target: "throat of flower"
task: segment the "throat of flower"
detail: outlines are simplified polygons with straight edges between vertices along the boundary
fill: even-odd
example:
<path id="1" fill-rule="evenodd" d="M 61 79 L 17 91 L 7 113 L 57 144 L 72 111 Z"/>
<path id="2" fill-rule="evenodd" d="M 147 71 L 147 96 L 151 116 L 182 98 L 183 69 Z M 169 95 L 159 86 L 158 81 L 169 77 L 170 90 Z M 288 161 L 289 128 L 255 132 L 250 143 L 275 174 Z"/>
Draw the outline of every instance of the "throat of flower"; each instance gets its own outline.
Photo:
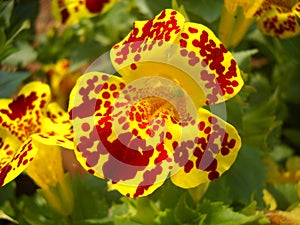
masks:
<path id="1" fill-rule="evenodd" d="M 136 115 L 140 114 L 145 121 L 150 125 L 155 118 L 167 119 L 167 117 L 170 117 L 174 122 L 178 122 L 180 121 L 180 117 L 178 112 L 175 106 L 171 104 L 168 100 L 158 97 L 148 97 L 139 101 L 133 109 L 137 109 Z M 136 117 L 137 121 L 139 121 L 138 117 L 137 119 Z"/>

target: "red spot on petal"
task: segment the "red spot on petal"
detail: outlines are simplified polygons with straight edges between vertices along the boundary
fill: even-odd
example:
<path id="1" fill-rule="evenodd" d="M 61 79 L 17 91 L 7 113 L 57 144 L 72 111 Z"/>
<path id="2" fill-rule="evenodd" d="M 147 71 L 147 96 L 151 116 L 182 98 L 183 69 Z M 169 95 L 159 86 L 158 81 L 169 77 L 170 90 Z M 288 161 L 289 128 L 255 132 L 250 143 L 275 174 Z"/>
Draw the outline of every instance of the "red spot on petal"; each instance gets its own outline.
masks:
<path id="1" fill-rule="evenodd" d="M 85 0 L 85 4 L 88 10 L 92 13 L 97 13 L 101 12 L 105 4 L 109 2 L 109 0 Z"/>

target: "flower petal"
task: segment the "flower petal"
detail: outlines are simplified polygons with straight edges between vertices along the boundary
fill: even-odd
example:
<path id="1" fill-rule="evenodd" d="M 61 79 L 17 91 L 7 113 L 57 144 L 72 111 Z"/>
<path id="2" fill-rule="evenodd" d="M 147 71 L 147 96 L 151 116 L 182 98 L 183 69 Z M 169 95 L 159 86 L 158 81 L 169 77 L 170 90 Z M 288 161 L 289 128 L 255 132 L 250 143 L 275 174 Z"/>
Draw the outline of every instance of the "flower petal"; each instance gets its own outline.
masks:
<path id="1" fill-rule="evenodd" d="M 192 100 L 186 101 L 187 96 L 180 92 L 180 86 L 166 79 L 150 78 L 139 80 L 126 87 L 121 78 L 96 72 L 92 72 L 82 76 L 78 81 L 71 94 L 69 109 L 74 129 L 76 148 L 76 157 L 85 169 L 96 176 L 112 180 L 112 186 L 125 195 L 131 197 L 145 196 L 149 194 L 161 185 L 173 169 L 174 160 L 173 158 L 174 140 L 187 140 L 194 130 L 193 137 L 197 135 L 196 119 L 197 113 Z"/>
<path id="2" fill-rule="evenodd" d="M 37 154 L 30 164 L 26 169 L 26 173 L 29 175 L 38 186 L 44 189 L 48 187 L 49 185 L 51 186 L 55 186 L 57 182 L 61 181 L 64 175 L 62 162 L 61 149 L 57 146 L 51 146 L 42 145 L 38 146 L 39 150 Z"/>
<path id="3" fill-rule="evenodd" d="M 137 69 L 137 63 L 146 61 L 161 62 L 165 62 L 167 58 L 169 49 L 171 45 L 175 40 L 179 33 L 184 23 L 184 18 L 181 14 L 174 10 L 166 9 L 152 19 L 145 21 L 137 21 L 134 23 L 132 31 L 124 38 L 124 40 L 114 46 L 111 50 L 110 54 L 113 65 L 117 71 L 123 76 L 125 82 L 128 83 L 136 79 L 136 75 L 129 72 L 131 72 Z M 143 76 L 156 75 L 160 70 L 152 67 L 151 71 L 146 70 L 138 76 Z M 123 72 L 119 72 L 124 68 L 126 68 Z"/>
<path id="4" fill-rule="evenodd" d="M 298 4 L 293 7 L 293 9 L 287 10 L 285 8 L 275 5 L 271 5 L 268 7 L 265 6 L 262 10 L 257 13 L 262 16 L 261 17 L 258 21 L 257 25 L 259 30 L 263 33 L 267 35 L 275 36 L 281 38 L 287 38 L 295 36 L 299 34 L 300 32 L 300 28 L 298 20 L 299 20 L 299 13 L 300 9 L 299 4 Z"/>
<path id="5" fill-rule="evenodd" d="M 14 151 L 17 147 L 18 151 L 12 153 L 14 153 L 11 158 L 11 154 L 9 154 L 9 158 L 2 157 L 2 155 L 1 154 L 0 175 L 0 186 L 2 186 L 16 178 L 16 177 L 26 169 L 29 164 L 33 159 L 38 151 L 37 147 L 32 143 L 32 139 L 27 139 L 19 148 L 14 144 L 16 143 L 13 139 L 13 137 L 9 137 L 4 141 L 10 144 L 11 150 L 8 151 Z M 9 152 L 7 151 L 6 151 L 7 154 Z"/>
<path id="6" fill-rule="evenodd" d="M 33 140 L 42 143 L 46 145 L 56 145 L 61 146 L 68 149 L 74 149 L 73 136 L 73 132 L 71 128 L 71 121 L 69 120 L 69 116 L 57 103 L 53 102 L 48 105 L 44 112 L 44 117 L 42 117 L 41 133 L 36 133 L 31 135 Z"/>
<path id="7" fill-rule="evenodd" d="M 50 100 L 50 89 L 48 85 L 40 82 L 31 82 L 23 87 L 18 94 L 18 95 L 14 100 L 2 99 L 0 101 L 0 124 L 3 128 L 8 130 L 11 134 L 19 138 L 19 140 L 24 141 L 29 137 L 31 133 L 41 132 L 42 112 L 42 110 L 46 107 Z"/>
<path id="8" fill-rule="evenodd" d="M 217 38 L 210 29 L 202 25 L 188 22 L 184 23 L 184 19 L 182 15 L 173 10 L 165 10 L 153 19 L 146 22 L 140 22 L 136 23 L 131 33 L 120 43 L 110 51 L 113 65 L 127 84 L 139 78 L 151 76 L 163 77 L 171 80 L 181 85 L 193 100 L 198 107 L 211 104 L 222 102 L 236 95 L 243 85 L 243 81 L 241 77 L 239 69 L 236 62 L 231 54 Z M 167 39 L 161 39 L 161 34 L 158 42 L 154 31 L 150 30 L 163 25 L 172 24 L 167 31 L 170 33 Z M 161 16 L 164 22 L 152 22 L 155 21 L 160 21 Z"/>
<path id="9" fill-rule="evenodd" d="M 89 18 L 105 12 L 109 9 L 115 4 L 116 0 L 61 0 L 52 0 L 52 12 L 54 17 L 64 24 L 70 25 L 78 23 L 80 19 Z"/>
<path id="10" fill-rule="evenodd" d="M 239 92 L 243 85 L 243 81 L 240 74 L 240 71 L 235 60 L 232 55 L 210 29 L 200 24 L 190 22 L 186 22 L 181 32 L 176 41 L 181 48 L 176 55 L 178 58 L 177 62 L 181 62 L 181 65 L 190 65 L 189 74 L 198 84 L 204 94 L 205 94 L 206 98 L 205 102 L 201 102 L 202 106 L 204 104 L 208 105 L 222 102 L 234 96 Z M 181 56 L 179 60 L 179 55 Z"/>
<path id="11" fill-rule="evenodd" d="M 174 184 L 183 188 L 191 188 L 203 183 L 209 182 L 221 176 L 221 174 L 230 168 L 236 158 L 241 145 L 241 140 L 235 128 L 223 120 L 213 115 L 208 111 L 204 109 L 199 109 L 199 118 L 201 118 L 198 127 L 199 134 L 194 141 L 195 145 L 192 156 L 180 171 L 172 174 L 171 179 Z"/>

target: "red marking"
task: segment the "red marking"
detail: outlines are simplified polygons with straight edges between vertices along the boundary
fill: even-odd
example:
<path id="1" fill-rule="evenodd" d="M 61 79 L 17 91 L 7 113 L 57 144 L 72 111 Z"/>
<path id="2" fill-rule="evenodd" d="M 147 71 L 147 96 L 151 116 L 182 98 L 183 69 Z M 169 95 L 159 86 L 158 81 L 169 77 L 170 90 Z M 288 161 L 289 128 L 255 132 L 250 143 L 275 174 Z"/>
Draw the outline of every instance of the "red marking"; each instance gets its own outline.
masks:
<path id="1" fill-rule="evenodd" d="M 13 154 L 15 152 L 11 150 L 10 150 L 5 153 L 9 156 Z"/>
<path id="2" fill-rule="evenodd" d="M 204 132 L 205 134 L 209 134 L 211 131 L 211 126 L 210 128 L 209 126 L 205 128 Z"/>
<path id="3" fill-rule="evenodd" d="M 186 48 L 187 46 L 187 41 L 182 39 L 180 39 L 179 43 L 180 41 L 180 47 Z M 187 53 L 186 49 L 183 53 L 182 51 L 180 52 L 182 56 L 186 56 L 185 51 Z"/>
<path id="4" fill-rule="evenodd" d="M 188 31 L 191 33 L 197 33 L 198 31 L 198 29 L 190 27 L 189 26 Z"/>
<path id="5" fill-rule="evenodd" d="M 158 18 L 158 20 L 164 19 L 166 16 L 166 12 L 167 11 L 163 10 Z"/>
<path id="6" fill-rule="evenodd" d="M 117 86 L 115 84 L 111 84 L 109 88 L 111 92 L 112 91 L 113 91 L 117 89 Z"/>
<path id="7" fill-rule="evenodd" d="M 109 99 L 110 97 L 110 93 L 108 92 L 104 92 L 103 91 L 102 96 L 104 99 Z"/>
<path id="8" fill-rule="evenodd" d="M 88 173 L 93 174 L 96 172 L 92 169 L 90 169 L 89 168 Z"/>
<path id="9" fill-rule="evenodd" d="M 200 123 L 199 121 L 198 128 L 201 132 L 202 131 L 204 130 L 205 126 L 205 122 L 201 121 Z"/>
<path id="10" fill-rule="evenodd" d="M 134 56 L 134 61 L 136 62 L 140 60 L 141 56 L 142 55 L 138 54 Z"/>
<path id="11" fill-rule="evenodd" d="M 1 167 L 0 174 L 0 186 L 3 186 L 5 179 L 8 173 L 11 171 L 12 167 L 12 166 L 8 164 L 9 165 L 5 165 L 2 169 Z"/>
<path id="12" fill-rule="evenodd" d="M 143 175 L 143 180 L 139 185 L 136 190 L 135 195 L 134 193 L 133 197 L 137 197 L 144 194 L 145 191 L 148 190 L 150 186 L 151 186 L 155 183 L 157 175 L 161 174 L 162 172 L 163 171 L 161 166 L 160 163 L 155 165 L 157 166 L 153 169 L 149 171 L 146 171 Z"/>
<path id="13" fill-rule="evenodd" d="M 219 172 L 215 171 L 211 171 L 213 172 L 210 172 L 208 176 L 209 180 L 213 180 L 219 178 L 220 176 Z"/>
<path id="14" fill-rule="evenodd" d="M 228 155 L 230 151 L 229 150 L 228 148 L 224 147 L 221 148 L 221 153 L 223 156 Z"/>
<path id="15" fill-rule="evenodd" d="M 136 70 L 137 69 L 137 65 L 134 63 L 133 62 L 130 66 L 130 67 L 132 70 Z"/>
<path id="16" fill-rule="evenodd" d="M 170 132 L 166 132 L 166 138 L 170 140 L 171 138 L 172 140 L 172 134 Z"/>
<path id="17" fill-rule="evenodd" d="M 92 13 L 100 13 L 102 10 L 105 4 L 109 2 L 109 0 L 85 0 L 85 4 L 88 10 Z"/>
<path id="18" fill-rule="evenodd" d="M 188 55 L 188 51 L 186 49 L 182 49 L 180 52 L 180 54 L 184 57 Z"/>
<path id="19" fill-rule="evenodd" d="M 216 122 L 219 120 L 216 120 L 218 119 L 212 116 L 211 115 L 208 119 L 208 121 L 212 124 L 218 123 Z"/>
<path id="20" fill-rule="evenodd" d="M 227 146 L 232 149 L 232 147 L 233 149 L 236 143 L 236 140 L 234 139 L 232 139 L 228 144 Z"/>
<path id="21" fill-rule="evenodd" d="M 185 39 L 188 39 L 189 37 L 190 36 L 186 33 L 181 33 L 181 37 Z"/>
<path id="22" fill-rule="evenodd" d="M 184 171 L 185 173 L 189 173 L 193 167 L 194 165 L 192 161 L 191 160 L 187 160 L 189 161 L 184 165 Z"/>
<path id="23" fill-rule="evenodd" d="M 87 132 L 88 131 L 90 130 L 90 125 L 87 123 L 83 123 L 81 127 L 83 131 Z"/>
<path id="24" fill-rule="evenodd" d="M 28 110 L 29 111 L 33 110 L 34 106 L 34 104 L 33 106 L 34 101 L 38 99 L 37 95 L 35 92 L 31 92 L 29 96 L 25 97 L 26 96 L 22 95 L 19 96 L 15 99 L 8 105 L 9 109 L 10 110 L 2 109 L 1 108 L 0 112 L 8 116 L 10 119 L 11 120 L 21 119 L 24 115 L 28 114 Z"/>
<path id="25" fill-rule="evenodd" d="M 60 13 L 62 18 L 62 23 L 65 24 L 70 16 L 70 15 L 67 9 L 63 9 Z"/>

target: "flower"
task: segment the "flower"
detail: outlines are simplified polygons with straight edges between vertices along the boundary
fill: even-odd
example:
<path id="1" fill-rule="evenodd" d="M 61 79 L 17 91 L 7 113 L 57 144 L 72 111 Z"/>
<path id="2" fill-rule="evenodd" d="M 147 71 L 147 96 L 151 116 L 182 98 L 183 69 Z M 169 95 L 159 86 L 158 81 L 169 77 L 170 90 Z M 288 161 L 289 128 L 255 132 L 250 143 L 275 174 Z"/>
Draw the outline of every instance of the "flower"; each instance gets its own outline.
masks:
<path id="1" fill-rule="evenodd" d="M 54 64 L 48 64 L 43 67 L 43 69 L 48 76 L 50 81 L 49 81 L 53 98 L 61 107 L 65 107 L 67 104 L 68 99 L 70 92 L 70 91 L 74 85 L 79 75 L 79 73 L 70 71 L 70 67 L 71 63 L 69 59 L 60 59 Z"/>
<path id="2" fill-rule="evenodd" d="M 49 85 L 36 81 L 27 84 L 20 90 L 16 98 L 12 99 L 0 99 L 0 180 L 0 186 L 4 185 L 12 180 L 25 170 L 30 163 L 31 165 L 39 150 L 50 145 L 57 145 L 69 149 L 73 149 L 74 147 L 70 122 L 68 114 L 61 109 L 56 103 L 50 103 L 51 95 Z"/>
<path id="3" fill-rule="evenodd" d="M 185 21 L 184 17 L 178 11 L 166 9 L 152 19 L 145 21 L 136 21 L 131 32 L 119 43 L 110 50 L 110 57 L 113 65 L 120 77 L 101 72 L 89 72 L 80 77 L 70 95 L 69 110 L 74 130 L 75 152 L 77 158 L 83 167 L 89 172 L 101 178 L 105 178 L 111 180 L 111 187 L 128 197 L 136 197 L 148 195 L 161 186 L 169 176 L 174 184 L 183 188 L 191 188 L 211 181 L 217 178 L 230 167 L 235 160 L 241 145 L 241 140 L 235 128 L 203 107 L 212 107 L 215 103 L 220 103 L 236 95 L 242 87 L 243 83 L 238 66 L 231 54 L 216 37 L 210 29 L 200 24 Z"/>
<path id="4" fill-rule="evenodd" d="M 264 0 L 251 1 L 245 0 L 225 0 L 221 16 L 219 27 L 219 31 L 220 39 L 225 43 L 226 47 L 236 47 L 245 35 L 249 28 L 255 21 L 256 17 L 255 14 L 261 5 Z"/>
<path id="5" fill-rule="evenodd" d="M 259 17 L 258 22 L 258 28 L 262 33 L 273 36 L 281 38 L 287 38 L 295 36 L 300 33 L 300 27 L 298 21 L 300 17 L 300 0 L 265 0 L 261 6 L 255 14 L 255 16 Z"/>
<path id="6" fill-rule="evenodd" d="M 52 13 L 54 17 L 62 23 L 62 24 L 71 25 L 78 23 L 81 19 L 90 18 L 102 13 L 104 13 L 111 8 L 116 1 L 117 0 L 52 0 Z"/>

